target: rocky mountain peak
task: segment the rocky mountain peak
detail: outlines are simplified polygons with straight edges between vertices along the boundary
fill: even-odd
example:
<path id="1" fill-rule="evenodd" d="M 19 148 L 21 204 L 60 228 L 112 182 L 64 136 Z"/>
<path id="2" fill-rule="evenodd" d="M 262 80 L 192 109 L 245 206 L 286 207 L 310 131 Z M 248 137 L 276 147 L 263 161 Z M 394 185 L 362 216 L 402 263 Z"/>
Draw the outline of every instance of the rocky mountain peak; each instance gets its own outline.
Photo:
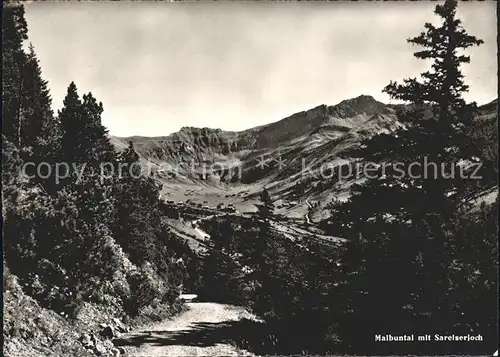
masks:
<path id="1" fill-rule="evenodd" d="M 373 97 L 369 95 L 360 95 L 360 96 L 342 101 L 336 105 L 330 107 L 330 114 L 341 117 L 351 117 L 360 114 L 364 113 L 369 115 L 373 115 L 381 112 L 385 112 L 387 108 L 385 104 L 378 101 Z"/>
<path id="2" fill-rule="evenodd" d="M 201 134 L 214 133 L 218 133 L 222 131 L 220 128 L 211 128 L 205 127 L 201 128 L 197 127 L 186 127 L 188 126 L 180 128 L 180 132 L 182 132 L 188 134 Z"/>

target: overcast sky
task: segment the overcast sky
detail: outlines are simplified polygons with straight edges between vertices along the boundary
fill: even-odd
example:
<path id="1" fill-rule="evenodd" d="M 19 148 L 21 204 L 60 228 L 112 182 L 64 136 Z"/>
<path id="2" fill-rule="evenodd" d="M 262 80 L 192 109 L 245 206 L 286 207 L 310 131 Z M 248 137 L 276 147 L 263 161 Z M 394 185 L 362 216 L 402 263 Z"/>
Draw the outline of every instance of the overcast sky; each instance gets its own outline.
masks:
<path id="1" fill-rule="evenodd" d="M 278 120 L 291 114 L 323 104 L 333 105 L 344 99 L 367 94 L 387 103 L 390 99 L 380 91 L 390 81 L 415 76 L 426 69 L 427 64 L 412 57 L 413 48 L 404 39 L 420 34 L 426 21 L 434 21 L 433 9 L 436 3 L 427 2 L 345 2 L 297 3 L 215 2 L 203 3 L 133 2 L 54 2 L 27 4 L 26 11 L 30 38 L 41 62 L 44 78 L 48 79 L 55 110 L 60 108 L 69 83 L 74 80 L 81 94 L 91 91 L 104 105 L 103 122 L 113 135 L 123 136 L 136 135 L 153 136 L 166 135 L 184 126 L 211 127 L 229 130 L 240 130 Z M 465 98 L 483 104 L 497 98 L 496 17 L 495 1 L 460 3 L 460 15 L 468 32 L 483 39 L 486 44 L 470 50 L 471 64 L 463 66 L 471 92 Z"/>

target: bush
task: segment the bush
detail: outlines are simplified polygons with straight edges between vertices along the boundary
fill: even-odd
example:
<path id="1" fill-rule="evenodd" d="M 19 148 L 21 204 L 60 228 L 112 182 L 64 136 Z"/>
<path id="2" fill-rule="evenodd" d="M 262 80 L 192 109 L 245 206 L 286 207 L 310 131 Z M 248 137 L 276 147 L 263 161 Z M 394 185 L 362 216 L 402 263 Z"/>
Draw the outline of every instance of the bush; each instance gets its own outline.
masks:
<path id="1" fill-rule="evenodd" d="M 172 303 L 179 294 L 172 289 L 169 289 L 168 285 L 163 282 L 158 276 L 150 264 L 145 263 L 139 271 L 132 272 L 127 278 L 130 288 L 130 295 L 124 302 L 124 310 L 129 314 L 133 316 L 137 316 L 141 310 L 149 306 L 156 306 L 161 303 L 167 302 Z"/>

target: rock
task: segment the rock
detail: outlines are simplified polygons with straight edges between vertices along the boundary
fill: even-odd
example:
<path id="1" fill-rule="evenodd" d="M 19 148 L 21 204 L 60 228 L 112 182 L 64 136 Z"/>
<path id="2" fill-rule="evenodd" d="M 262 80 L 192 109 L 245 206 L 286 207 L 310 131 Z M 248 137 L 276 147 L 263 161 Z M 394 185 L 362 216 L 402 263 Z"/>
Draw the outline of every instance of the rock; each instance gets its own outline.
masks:
<path id="1" fill-rule="evenodd" d="M 111 350 L 115 348 L 115 347 L 112 341 L 108 340 L 106 340 L 101 343 L 109 350 Z"/>
<path id="2" fill-rule="evenodd" d="M 110 339 L 117 337 L 117 334 L 113 327 L 109 326 L 106 326 L 100 333 L 101 336 L 105 338 Z"/>
<path id="3" fill-rule="evenodd" d="M 122 333 L 127 332 L 127 327 L 123 324 L 122 320 L 121 322 L 118 318 L 113 318 L 113 322 L 117 330 Z"/>
<path id="4" fill-rule="evenodd" d="M 90 335 L 91 341 L 94 343 L 92 344 L 96 344 L 98 340 L 95 334 L 93 333 L 91 333 Z"/>
<path id="5" fill-rule="evenodd" d="M 93 352 L 98 356 L 102 356 L 106 354 L 107 350 L 105 346 L 102 343 L 98 342 L 95 346 Z"/>
<path id="6" fill-rule="evenodd" d="M 94 342 L 89 334 L 83 334 L 79 339 L 83 346 L 85 347 L 94 346 L 95 342 L 95 340 Z"/>

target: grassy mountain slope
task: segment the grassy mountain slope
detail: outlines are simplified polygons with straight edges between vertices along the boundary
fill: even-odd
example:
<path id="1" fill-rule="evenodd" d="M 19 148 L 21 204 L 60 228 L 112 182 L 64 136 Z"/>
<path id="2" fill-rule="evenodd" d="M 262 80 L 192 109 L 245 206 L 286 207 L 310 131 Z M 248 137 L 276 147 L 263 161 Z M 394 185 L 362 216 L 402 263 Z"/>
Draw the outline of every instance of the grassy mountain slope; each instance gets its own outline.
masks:
<path id="1" fill-rule="evenodd" d="M 357 152 L 362 140 L 380 133 L 390 133 L 397 129 L 411 125 L 411 120 L 420 120 L 428 118 L 428 111 L 424 109 L 412 119 L 408 119 L 407 113 L 412 110 L 411 106 L 384 104 L 370 96 L 362 95 L 352 99 L 345 100 L 333 106 L 321 105 L 306 111 L 299 112 L 278 121 L 239 132 L 225 131 L 218 129 L 184 127 L 178 132 L 162 137 L 141 137 L 137 136 L 125 138 L 112 137 L 112 141 L 118 149 L 125 147 L 129 140 L 133 141 L 144 165 L 149 167 L 170 191 L 183 191 L 185 187 L 202 187 L 206 190 L 222 190 L 234 194 L 241 201 L 251 202 L 265 185 L 276 199 L 286 203 L 280 212 L 292 217 L 302 217 L 310 208 L 306 198 L 314 203 L 311 218 L 324 219 L 326 205 L 336 198 L 341 200 L 348 197 L 350 184 L 364 179 L 358 176 L 339 181 L 340 166 L 357 159 Z M 497 143 L 496 124 L 497 100 L 480 107 L 480 115 L 471 127 L 470 135 L 484 141 L 483 148 L 494 161 Z M 239 187 L 246 193 L 242 196 L 231 192 Z M 290 206 L 286 202 L 298 203 Z"/>

